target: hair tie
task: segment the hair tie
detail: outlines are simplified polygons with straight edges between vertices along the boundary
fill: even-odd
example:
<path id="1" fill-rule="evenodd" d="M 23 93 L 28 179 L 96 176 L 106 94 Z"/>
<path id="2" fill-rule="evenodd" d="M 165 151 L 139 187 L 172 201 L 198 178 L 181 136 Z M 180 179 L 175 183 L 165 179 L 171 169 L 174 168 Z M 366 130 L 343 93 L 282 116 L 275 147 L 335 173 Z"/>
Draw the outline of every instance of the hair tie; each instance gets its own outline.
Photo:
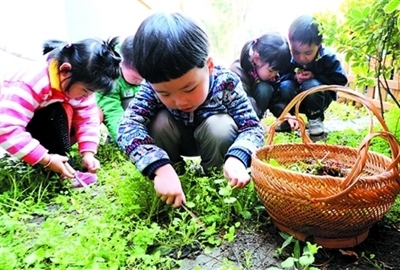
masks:
<path id="1" fill-rule="evenodd" d="M 69 41 L 65 46 L 66 48 L 70 48 L 72 45 Z"/>
<path id="2" fill-rule="evenodd" d="M 258 41 L 257 37 L 256 39 L 253 40 L 253 45 L 257 43 Z"/>

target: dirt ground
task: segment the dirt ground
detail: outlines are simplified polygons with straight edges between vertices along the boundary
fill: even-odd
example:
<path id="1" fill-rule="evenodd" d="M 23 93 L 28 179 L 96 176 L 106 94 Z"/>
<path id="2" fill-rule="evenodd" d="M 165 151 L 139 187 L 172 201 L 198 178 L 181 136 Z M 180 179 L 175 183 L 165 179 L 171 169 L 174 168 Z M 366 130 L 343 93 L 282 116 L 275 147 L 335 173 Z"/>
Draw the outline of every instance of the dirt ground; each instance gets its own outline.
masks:
<path id="1" fill-rule="evenodd" d="M 266 269 L 273 266 L 281 268 L 280 263 L 286 258 L 278 258 L 275 254 L 276 249 L 280 247 L 284 240 L 279 234 L 277 229 L 269 222 L 257 232 L 238 231 L 235 240 L 230 243 L 223 244 L 220 248 L 214 250 L 209 254 L 200 253 L 198 252 L 188 256 L 184 261 L 180 269 L 185 270 L 193 269 L 198 265 L 202 270 L 211 269 L 231 269 L 226 267 L 227 261 L 237 269 Z M 369 234 L 366 240 L 356 247 L 343 249 L 328 249 L 324 248 L 320 249 L 316 255 L 316 260 L 313 266 L 323 270 L 341 270 L 400 269 L 400 227 L 386 225 L 382 222 L 379 222 L 370 229 Z M 293 250 L 293 244 L 284 249 L 289 255 Z"/>

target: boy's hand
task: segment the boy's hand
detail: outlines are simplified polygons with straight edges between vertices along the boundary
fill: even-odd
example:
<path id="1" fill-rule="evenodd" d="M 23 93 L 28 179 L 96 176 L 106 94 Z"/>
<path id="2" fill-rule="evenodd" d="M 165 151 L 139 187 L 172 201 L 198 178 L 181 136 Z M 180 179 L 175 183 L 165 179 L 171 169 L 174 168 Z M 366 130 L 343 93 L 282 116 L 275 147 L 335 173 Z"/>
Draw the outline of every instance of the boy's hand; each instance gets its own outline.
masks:
<path id="1" fill-rule="evenodd" d="M 165 202 L 170 205 L 171 203 L 174 208 L 181 206 L 182 204 L 186 204 L 186 200 L 185 195 L 182 189 L 180 180 L 172 165 L 168 164 L 159 168 L 155 171 L 154 186 L 157 196 L 159 196 L 161 200 Z"/>
<path id="2" fill-rule="evenodd" d="M 246 168 L 242 162 L 238 159 L 234 157 L 229 157 L 226 161 L 224 165 L 224 177 L 227 178 L 229 185 L 235 188 L 241 188 L 245 186 L 249 183 L 250 179 L 250 175 L 248 173 Z"/>
<path id="3" fill-rule="evenodd" d="M 82 159 L 83 164 L 88 170 L 91 173 L 96 173 L 100 167 L 100 162 L 94 157 L 94 153 L 90 152 L 83 152 L 82 155 L 83 161 Z"/>
<path id="4" fill-rule="evenodd" d="M 298 83 L 301 84 L 305 81 L 306 81 L 313 78 L 314 76 L 312 72 L 310 71 L 306 71 L 302 70 L 301 73 L 299 70 L 299 72 L 295 74 L 295 77 Z"/>

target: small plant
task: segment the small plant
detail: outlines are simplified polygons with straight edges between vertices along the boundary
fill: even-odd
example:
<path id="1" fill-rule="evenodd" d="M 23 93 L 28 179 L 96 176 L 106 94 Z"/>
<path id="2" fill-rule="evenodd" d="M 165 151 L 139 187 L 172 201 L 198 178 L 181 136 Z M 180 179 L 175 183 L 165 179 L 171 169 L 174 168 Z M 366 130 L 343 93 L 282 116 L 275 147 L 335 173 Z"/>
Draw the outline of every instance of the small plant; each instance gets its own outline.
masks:
<path id="1" fill-rule="evenodd" d="M 371 265 L 375 268 L 373 269 L 381 270 L 385 269 L 385 266 L 375 260 L 375 254 L 369 254 L 369 257 L 365 252 L 361 252 L 361 258 L 365 260 Z"/>
<path id="2" fill-rule="evenodd" d="M 301 252 L 300 241 L 293 236 L 280 232 L 280 234 L 285 240 L 281 247 L 276 250 L 277 255 L 282 256 L 284 249 L 288 247 L 292 243 L 294 243 L 293 253 L 288 257 L 281 264 L 282 269 L 306 270 L 317 270 L 320 268 L 313 267 L 312 264 L 314 263 L 315 259 L 314 255 L 318 253 L 318 251 L 321 247 L 316 244 L 311 244 L 310 242 L 306 242 L 302 254 Z M 267 270 L 279 270 L 280 268 L 275 267 L 271 267 Z"/>

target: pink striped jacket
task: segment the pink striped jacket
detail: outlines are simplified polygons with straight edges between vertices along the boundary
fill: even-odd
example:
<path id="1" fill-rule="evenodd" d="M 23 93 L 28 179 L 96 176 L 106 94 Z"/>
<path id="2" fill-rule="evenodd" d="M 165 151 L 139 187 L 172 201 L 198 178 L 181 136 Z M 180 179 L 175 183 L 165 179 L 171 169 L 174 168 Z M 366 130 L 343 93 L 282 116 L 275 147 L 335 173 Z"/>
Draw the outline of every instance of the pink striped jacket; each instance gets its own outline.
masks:
<path id="1" fill-rule="evenodd" d="M 0 94 L 0 147 L 15 157 L 33 165 L 39 162 L 48 151 L 35 139 L 26 130 L 27 125 L 34 115 L 35 111 L 48 105 L 57 102 L 66 102 L 70 104 L 74 111 L 71 125 L 75 128 L 79 152 L 91 151 L 96 154 L 100 136 L 99 125 L 100 125 L 99 114 L 94 95 L 80 99 L 70 99 L 60 90 L 58 73 L 54 64 L 51 60 L 47 61 L 43 58 L 42 60 L 27 65 L 17 72 L 5 75 L 3 85 Z"/>

